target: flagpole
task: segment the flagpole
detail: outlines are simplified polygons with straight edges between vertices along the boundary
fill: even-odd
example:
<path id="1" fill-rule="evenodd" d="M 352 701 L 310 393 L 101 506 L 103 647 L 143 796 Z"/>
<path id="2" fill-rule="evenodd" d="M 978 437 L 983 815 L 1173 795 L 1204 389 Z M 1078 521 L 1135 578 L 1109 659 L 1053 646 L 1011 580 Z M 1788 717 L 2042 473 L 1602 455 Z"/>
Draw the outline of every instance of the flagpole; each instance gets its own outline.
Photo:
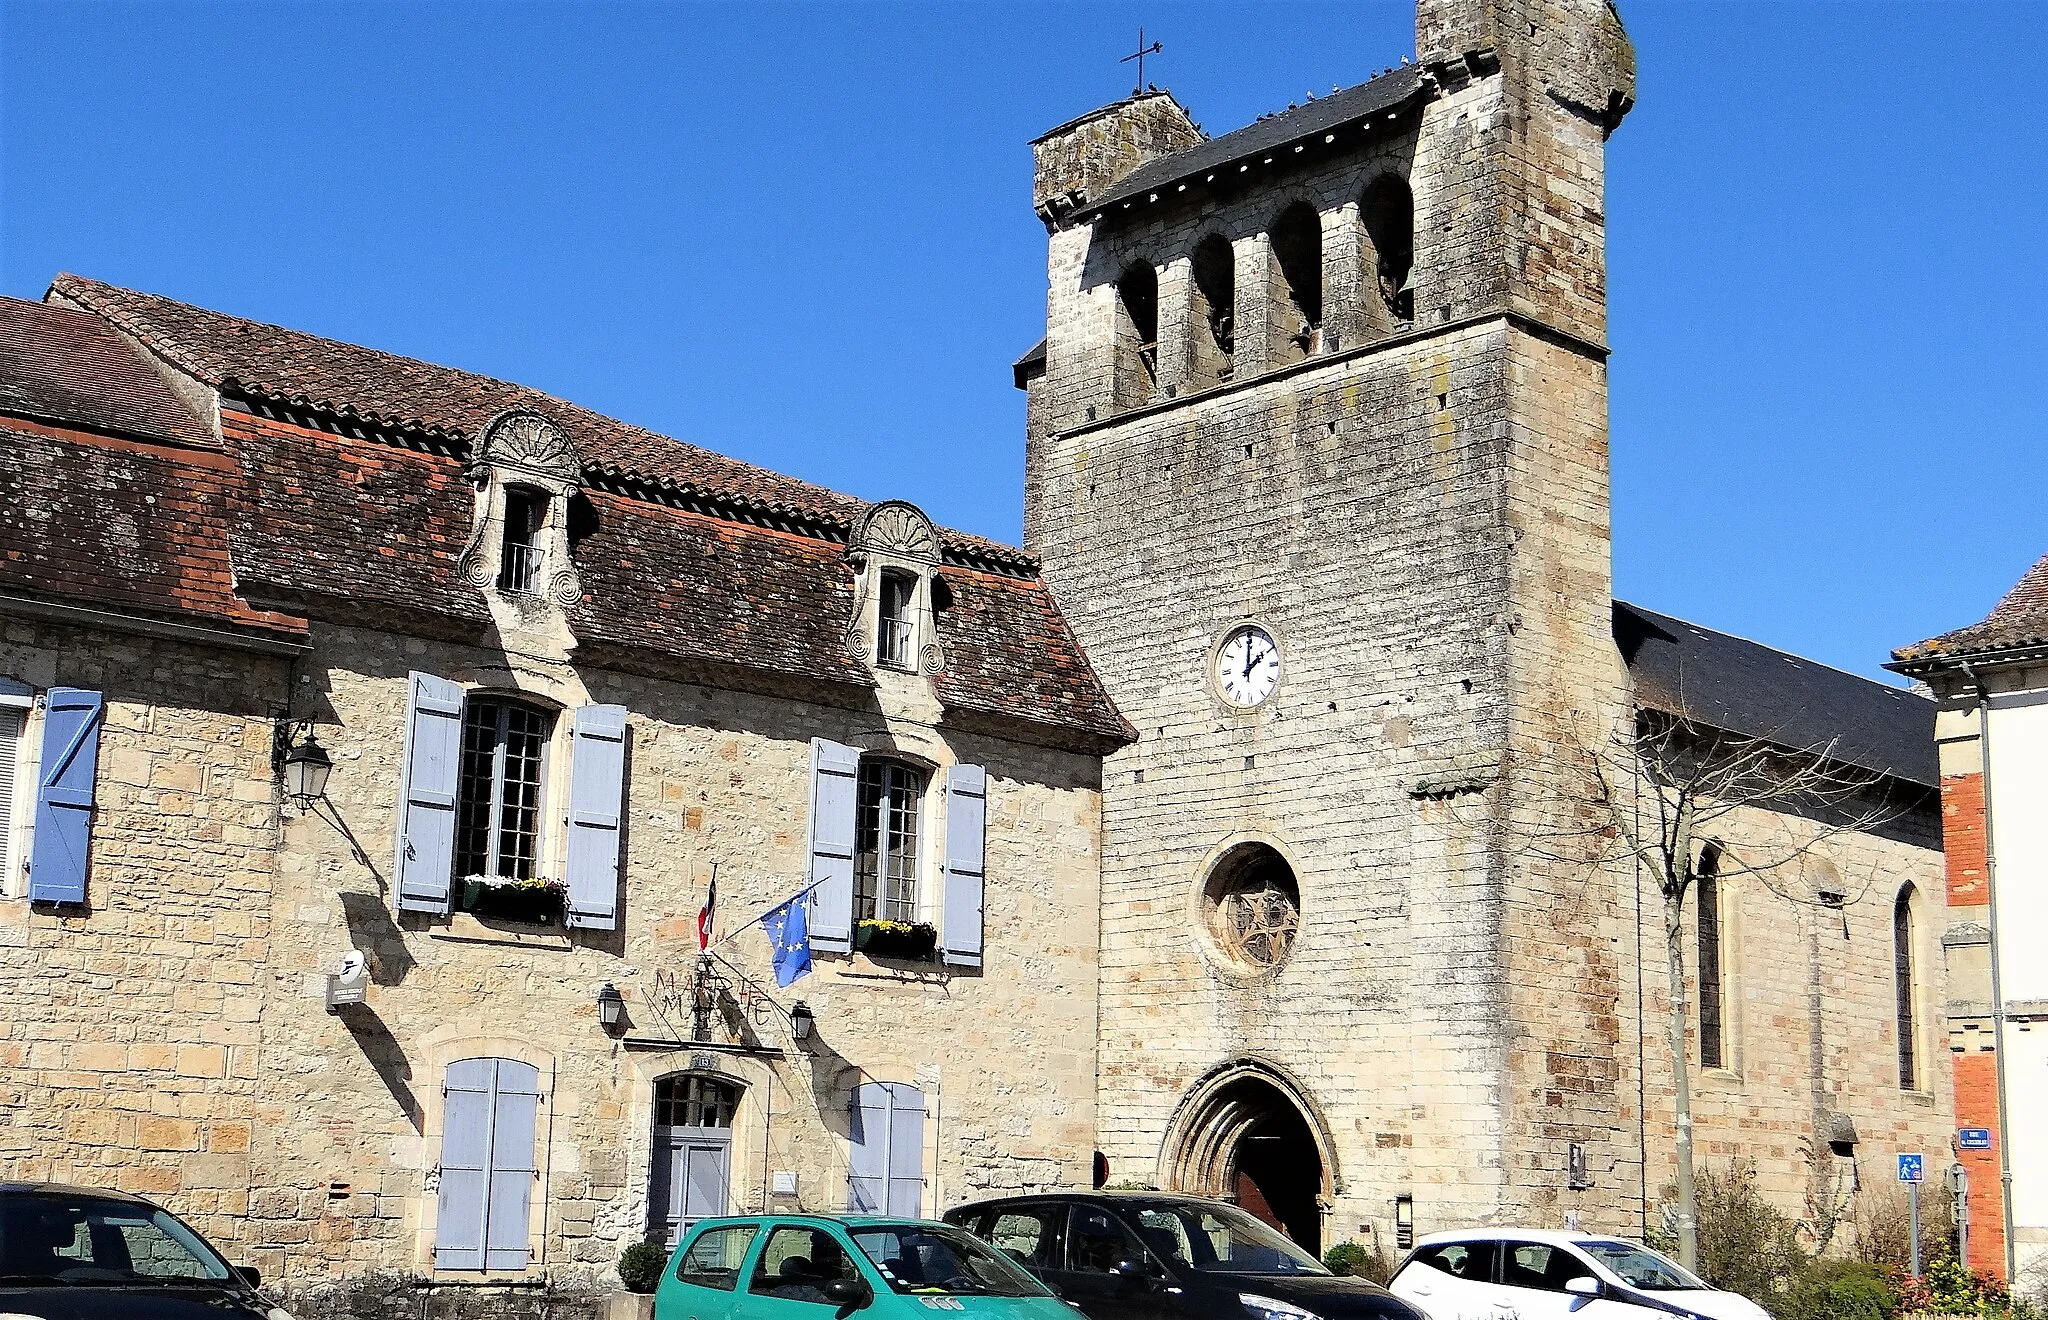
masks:
<path id="1" fill-rule="evenodd" d="M 701 952 L 701 956 L 707 956 L 713 951 L 790 903 L 802 898 L 823 883 L 822 879 L 808 884 L 786 899 L 764 909 L 755 916 L 716 941 L 706 946 Z"/>

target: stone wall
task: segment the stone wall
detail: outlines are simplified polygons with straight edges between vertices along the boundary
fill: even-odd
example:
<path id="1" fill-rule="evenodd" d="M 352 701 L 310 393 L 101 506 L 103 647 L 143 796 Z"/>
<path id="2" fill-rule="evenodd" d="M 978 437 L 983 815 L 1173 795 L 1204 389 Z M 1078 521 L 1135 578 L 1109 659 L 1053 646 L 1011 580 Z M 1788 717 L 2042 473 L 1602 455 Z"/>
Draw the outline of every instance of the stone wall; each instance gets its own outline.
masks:
<path id="1" fill-rule="evenodd" d="M 964 737 L 949 741 L 886 691 L 869 714 L 587 671 L 525 655 L 450 647 L 362 629 L 320 628 L 311 672 L 320 675 L 320 735 L 337 761 L 328 792 L 333 815 L 295 814 L 286 822 L 276 905 L 275 986 L 262 1023 L 268 1061 L 286 1085 L 266 1097 L 251 1238 L 259 1257 L 295 1274 L 431 1273 L 441 1074 L 450 1061 L 485 1054 L 524 1059 L 543 1070 L 543 1197 L 534 1214 L 535 1266 L 557 1279 L 605 1280 L 621 1248 L 645 1232 L 654 1080 L 670 1071 L 710 1071 L 746 1087 L 733 1128 L 731 1210 L 761 1210 L 773 1170 L 796 1172 L 799 1192 L 777 1206 L 834 1211 L 845 1206 L 847 1102 L 859 1080 L 916 1081 L 927 1093 L 926 1212 L 982 1192 L 1085 1182 L 1093 1147 L 1096 771 L 1093 759 Z M 555 934 L 454 917 L 393 916 L 389 887 L 409 669 L 558 704 L 621 703 L 631 712 L 624 895 L 618 930 Z M 636 1046 L 608 1038 L 596 1022 L 595 991 L 609 980 L 626 996 L 629 1039 L 690 1037 L 690 1010 L 660 1003 L 662 984 L 687 986 L 696 957 L 696 916 L 715 868 L 721 931 L 727 932 L 802 888 L 812 736 L 916 756 L 939 769 L 959 759 L 986 765 L 990 774 L 985 967 L 978 973 L 821 956 L 811 977 L 778 991 L 757 929 L 719 949 L 743 1038 L 778 1056 Z M 315 982 L 351 945 L 368 953 L 374 980 L 365 1005 L 330 1017 L 311 994 Z M 784 1010 L 801 997 L 818 1017 L 808 1050 L 790 1040 Z M 934 891 L 939 792 L 927 795 L 925 902 Z"/>
<path id="2" fill-rule="evenodd" d="M 269 1077 L 258 1025 L 267 992 L 272 930 L 269 894 L 277 813 L 270 716 L 283 702 L 286 663 L 275 657 L 0 617 L 0 673 L 36 689 L 72 685 L 105 693 L 87 903 L 83 910 L 30 907 L 19 875 L 9 876 L 0 907 L 0 1082 L 0 1179 L 50 1180 L 119 1188 L 171 1204 L 233 1257 L 246 1246 L 252 1135 Z"/>

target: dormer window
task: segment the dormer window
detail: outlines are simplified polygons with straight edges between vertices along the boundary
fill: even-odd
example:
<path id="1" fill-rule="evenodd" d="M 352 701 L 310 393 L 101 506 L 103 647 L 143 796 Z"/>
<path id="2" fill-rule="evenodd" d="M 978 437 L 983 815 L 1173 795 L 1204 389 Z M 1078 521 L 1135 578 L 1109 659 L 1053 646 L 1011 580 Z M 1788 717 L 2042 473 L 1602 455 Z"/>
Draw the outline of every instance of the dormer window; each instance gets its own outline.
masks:
<path id="1" fill-rule="evenodd" d="M 508 486 L 504 493 L 503 534 L 497 587 L 502 592 L 524 595 L 538 594 L 545 554 L 540 534 L 546 518 L 549 497 L 545 493 L 526 487 Z"/>
<path id="2" fill-rule="evenodd" d="M 878 619 L 878 663 L 889 667 L 908 670 L 914 669 L 915 645 L 914 604 L 917 579 L 911 574 L 896 570 L 883 570 L 881 574 Z"/>

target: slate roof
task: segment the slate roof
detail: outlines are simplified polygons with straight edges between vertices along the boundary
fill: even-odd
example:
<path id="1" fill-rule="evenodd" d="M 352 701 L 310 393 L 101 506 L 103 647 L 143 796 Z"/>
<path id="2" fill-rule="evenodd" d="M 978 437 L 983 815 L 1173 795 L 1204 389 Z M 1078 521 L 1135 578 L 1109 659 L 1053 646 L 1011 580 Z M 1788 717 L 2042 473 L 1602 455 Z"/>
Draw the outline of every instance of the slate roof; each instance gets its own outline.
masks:
<path id="1" fill-rule="evenodd" d="M 1912 674 L 1943 668 L 1948 662 L 2035 648 L 2048 648 L 2048 556 L 2041 558 L 1984 619 L 1976 623 L 1894 651 L 1894 668 Z"/>
<path id="2" fill-rule="evenodd" d="M 1759 738 L 1796 750 L 1832 747 L 1832 756 L 1843 763 L 1930 788 L 1939 783 L 1934 737 L 1934 703 L 1918 694 L 1840 671 L 1801 657 L 1616 600 L 1613 607 L 1613 635 L 1633 681 L 1637 706 L 1673 714 L 1742 736 Z"/>
<path id="3" fill-rule="evenodd" d="M 1182 183 L 1207 179 L 1211 174 L 1309 140 L 1316 140 L 1383 112 L 1391 111 L 1427 94 L 1434 86 L 1420 67 L 1408 66 L 1387 71 L 1368 81 L 1266 117 L 1250 125 L 1145 164 L 1108 189 L 1101 197 L 1089 199 L 1073 212 L 1077 221 L 1164 193 Z"/>
<path id="4" fill-rule="evenodd" d="M 206 448 L 216 447 L 212 433 L 171 390 L 165 379 L 135 348 L 98 317 L 64 307 L 0 297 L 0 414 Z"/>
<path id="5" fill-rule="evenodd" d="M 567 612 L 584 663 L 794 695 L 790 680 L 871 689 L 874 677 L 847 649 L 845 628 L 854 611 L 854 581 L 844 541 L 864 502 L 616 421 L 524 387 L 62 275 L 52 289 L 140 339 L 165 362 L 222 392 L 220 479 L 205 492 L 220 586 L 235 609 L 265 608 L 452 637 L 484 639 L 492 622 L 485 599 L 458 580 L 453 567 L 472 530 L 473 492 L 464 470 L 469 438 L 504 407 L 533 407 L 563 427 L 584 460 L 587 526 L 572 533 L 585 598 Z M 944 580 L 954 603 L 936 621 L 948 662 L 933 680 L 948 719 L 1005 735 L 1100 752 L 1135 736 L 1108 699 L 1027 554 L 983 539 L 942 531 Z M 92 524 L 90 502 L 65 504 L 47 521 L 19 532 L 41 552 L 62 548 L 69 527 Z M 72 588 L 128 602 L 117 583 L 76 578 Z M 146 539 L 177 546 L 195 535 L 181 526 Z M 84 560 L 118 562 L 110 546 L 87 545 Z M 178 474 L 154 471 L 138 487 L 176 485 Z M 41 455 L 19 467 L 30 481 L 51 464 Z M 25 489 L 17 505 L 47 497 Z M 85 315 L 57 305 L 58 319 Z"/>

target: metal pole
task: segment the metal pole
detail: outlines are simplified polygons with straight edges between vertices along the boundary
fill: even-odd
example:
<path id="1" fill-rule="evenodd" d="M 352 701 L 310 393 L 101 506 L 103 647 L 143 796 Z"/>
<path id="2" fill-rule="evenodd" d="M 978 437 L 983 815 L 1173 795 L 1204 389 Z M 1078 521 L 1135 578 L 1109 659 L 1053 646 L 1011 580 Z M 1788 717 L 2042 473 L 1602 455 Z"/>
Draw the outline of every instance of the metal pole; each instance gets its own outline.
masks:
<path id="1" fill-rule="evenodd" d="M 1920 1234 L 1920 1182 L 1914 1181 L 1908 1183 L 1909 1197 L 1909 1228 L 1911 1247 L 1910 1262 L 1910 1275 L 1917 1279 L 1922 1273 Z"/>

